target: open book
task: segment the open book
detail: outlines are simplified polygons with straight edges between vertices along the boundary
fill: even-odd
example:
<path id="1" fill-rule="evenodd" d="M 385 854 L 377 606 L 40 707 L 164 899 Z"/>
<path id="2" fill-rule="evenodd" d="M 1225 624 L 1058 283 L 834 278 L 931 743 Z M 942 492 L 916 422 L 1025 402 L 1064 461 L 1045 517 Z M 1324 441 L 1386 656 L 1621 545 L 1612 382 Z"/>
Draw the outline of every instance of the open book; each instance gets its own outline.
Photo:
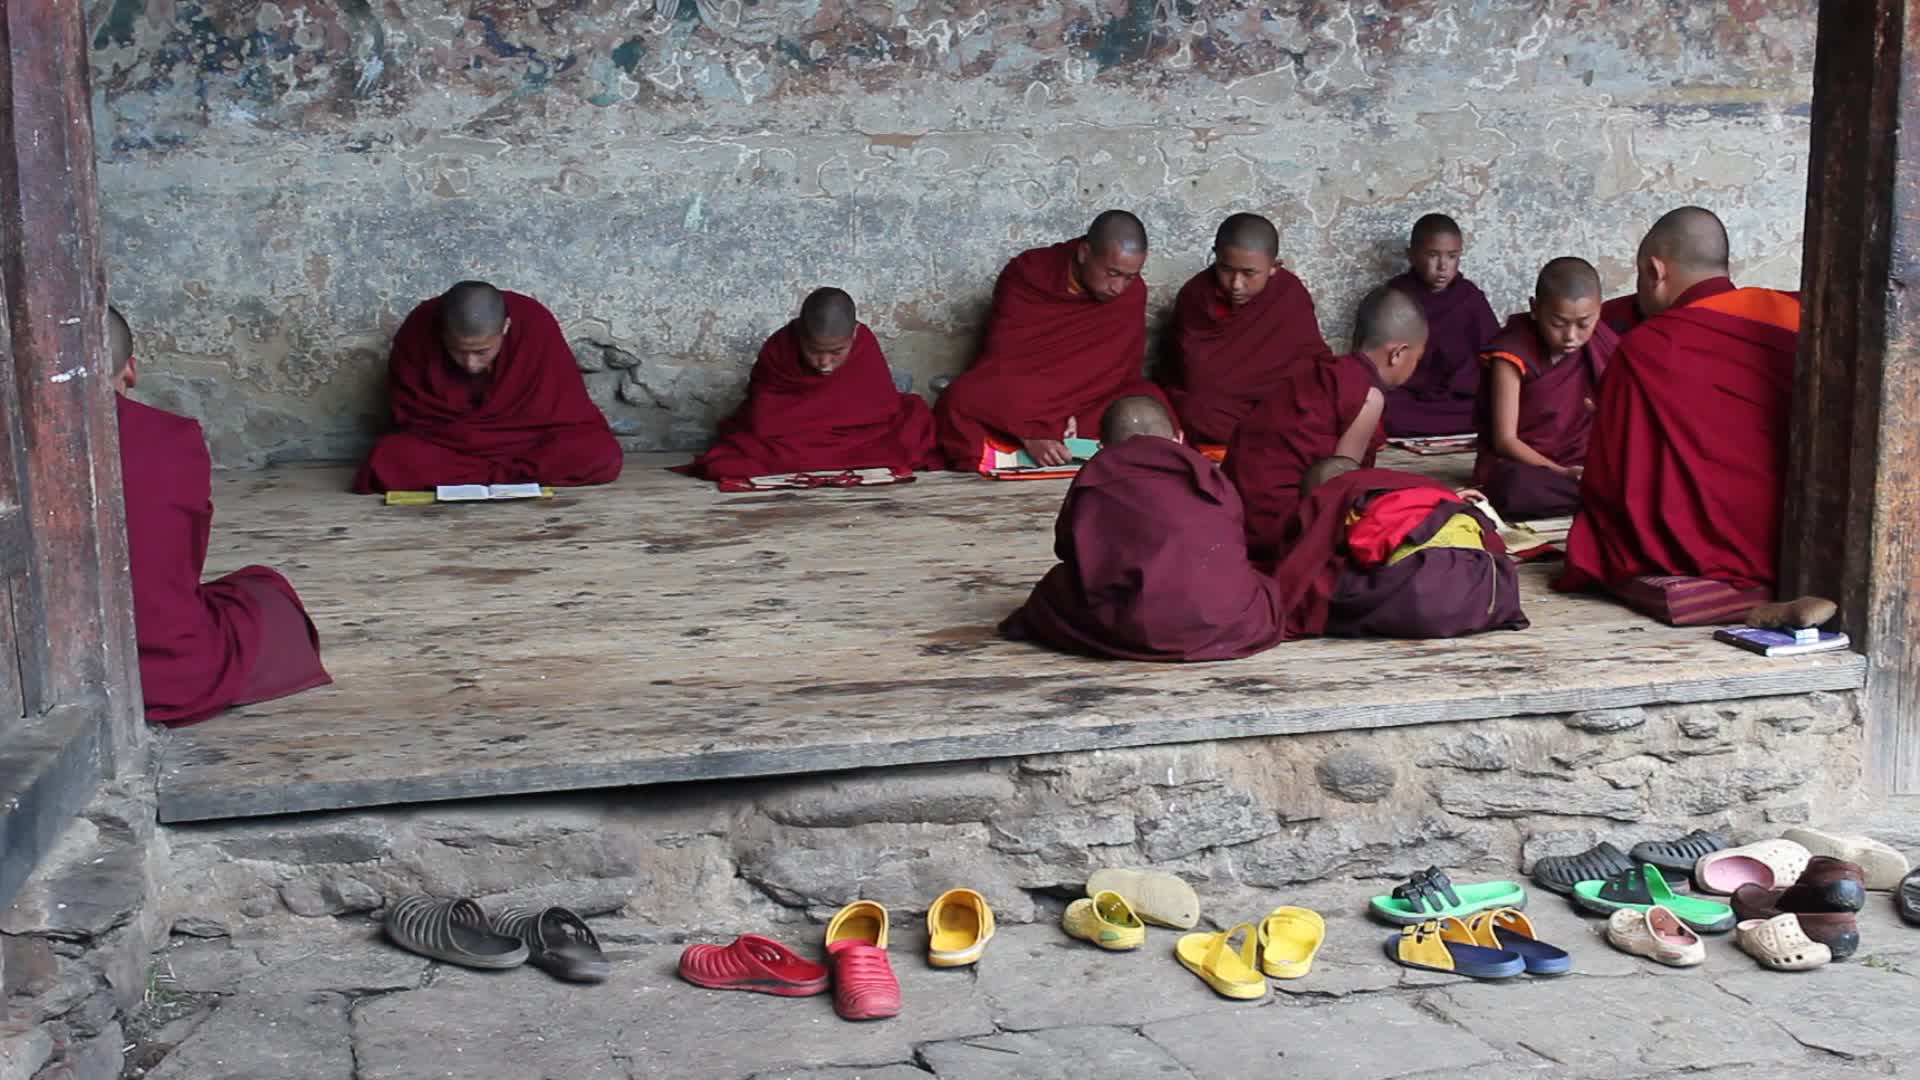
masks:
<path id="1" fill-rule="evenodd" d="M 540 498 L 546 492 L 539 483 L 514 483 L 516 484 L 468 485 L 439 485 L 435 490 L 436 500 L 440 502 L 477 501 Z"/>
<path id="2" fill-rule="evenodd" d="M 1093 457 L 1100 447 L 1098 440 L 1072 438 L 1063 440 L 1074 461 L 1060 466 L 1046 466 L 1038 464 L 1020 447 L 991 442 L 986 445 L 979 466 L 979 471 L 990 478 L 1006 480 L 1066 478 L 1076 474 L 1080 466 Z"/>

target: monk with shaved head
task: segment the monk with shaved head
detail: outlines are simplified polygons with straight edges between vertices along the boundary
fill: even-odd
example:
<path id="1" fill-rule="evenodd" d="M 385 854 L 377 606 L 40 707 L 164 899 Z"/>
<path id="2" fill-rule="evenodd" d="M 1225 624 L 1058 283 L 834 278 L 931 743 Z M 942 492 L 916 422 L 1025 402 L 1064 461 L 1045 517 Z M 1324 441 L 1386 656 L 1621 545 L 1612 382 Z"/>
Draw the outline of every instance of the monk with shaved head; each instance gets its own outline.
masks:
<path id="1" fill-rule="evenodd" d="M 1429 336 L 1421 304 L 1402 290 L 1383 286 L 1368 293 L 1359 306 L 1354 337 L 1354 352 L 1338 357 L 1327 355 L 1301 366 L 1279 381 L 1265 399 L 1239 424 L 1229 444 L 1224 470 L 1245 500 L 1248 544 L 1256 558 L 1271 558 L 1298 503 L 1300 483 L 1308 468 L 1325 457 L 1342 456 L 1370 466 L 1385 438 L 1381 425 L 1387 395 L 1417 372 Z"/>
<path id="2" fill-rule="evenodd" d="M 1001 623 L 1002 635 L 1084 655 L 1146 661 L 1207 661 L 1252 656 L 1291 635 L 1274 581 L 1250 565 L 1244 541 L 1241 502 L 1233 487 L 1208 458 L 1176 440 L 1174 420 L 1157 398 L 1127 395 L 1104 410 L 1101 450 L 1076 474 L 1057 518 L 1055 551 L 1060 562 L 1042 578 L 1024 605 Z"/>
<path id="3" fill-rule="evenodd" d="M 1797 294 L 1735 286 L 1730 277 L 1728 232 L 1715 214 L 1698 207 L 1684 207 L 1666 214 L 1650 229 L 1637 252 L 1637 296 L 1646 321 L 1625 335 L 1601 387 L 1580 490 L 1581 507 L 1568 540 L 1567 561 L 1557 586 L 1564 589 L 1606 588 L 1642 612 L 1678 626 L 1747 621 L 1755 607 L 1774 598 L 1792 382 L 1801 311 Z M 1824 603 L 1814 613 L 1831 618 L 1833 605 Z"/>
<path id="4" fill-rule="evenodd" d="M 982 348 L 970 367 L 942 392 L 934 408 L 941 454 L 955 471 L 982 471 L 994 449 L 1023 449 L 1038 465 L 1058 466 L 1072 460 L 1064 440 L 1096 433 L 1107 406 L 1120 397 L 1136 393 L 1163 400 L 1161 392 L 1143 378 L 1147 289 L 1140 275 L 1148 257 L 1148 234 L 1139 219 L 1123 210 L 1100 213 L 1083 237 L 1021 253 L 1006 266 L 996 283 Z"/>
<path id="5" fill-rule="evenodd" d="M 1481 372 L 1478 358 L 1482 349 L 1501 327 L 1483 291 L 1461 272 L 1465 233 L 1452 217 L 1435 213 L 1422 216 L 1413 226 L 1408 247 L 1409 270 L 1387 283 L 1419 301 L 1428 322 L 1430 335 L 1426 356 L 1414 378 L 1387 395 L 1386 432 L 1399 438 L 1471 433 Z"/>
<path id="6" fill-rule="evenodd" d="M 1176 298 L 1168 367 L 1161 374 L 1189 440 L 1205 449 L 1223 450 L 1235 427 L 1293 370 L 1329 353 L 1306 285 L 1279 264 L 1279 232 L 1267 218 L 1243 212 L 1228 217 L 1217 230 L 1212 265 L 1189 280 Z"/>
<path id="7" fill-rule="evenodd" d="M 1538 274 L 1530 312 L 1513 315 L 1480 356 L 1485 369 L 1476 416 L 1479 450 L 1472 479 L 1502 516 L 1520 521 L 1570 515 L 1579 507 L 1579 487 L 1599 384 L 1618 344 L 1618 336 L 1603 323 L 1601 282 L 1596 269 L 1582 258 L 1564 257 L 1549 261 Z"/>
<path id="8" fill-rule="evenodd" d="M 681 471 L 734 488 L 750 478 L 772 474 L 887 468 L 899 475 L 936 466 L 932 417 L 924 400 L 896 389 L 889 365 L 873 332 L 859 321 L 853 299 L 841 289 L 826 286 L 807 295 L 797 316 L 766 340 L 750 373 L 745 402 L 720 425 L 715 444 Z"/>
<path id="9" fill-rule="evenodd" d="M 280 573 L 263 566 L 247 566 L 212 581 L 202 581 L 213 516 L 210 457 L 199 422 L 134 401 L 128 394 L 137 382 L 131 328 L 118 310 L 108 309 L 108 341 L 114 370 L 127 535 L 142 694 L 147 720 L 164 725 L 202 721 L 229 707 L 276 699 L 332 681 L 321 663 L 318 635 L 292 585 Z"/>
<path id="10" fill-rule="evenodd" d="M 603 414 L 588 395 L 571 348 L 552 313 L 530 297 L 478 281 L 463 281 L 412 310 L 396 334 L 390 355 L 388 389 L 392 431 L 377 443 L 354 481 L 355 492 L 431 489 L 439 485 L 533 482 L 561 487 L 609 483 L 619 475 L 623 457 Z"/>

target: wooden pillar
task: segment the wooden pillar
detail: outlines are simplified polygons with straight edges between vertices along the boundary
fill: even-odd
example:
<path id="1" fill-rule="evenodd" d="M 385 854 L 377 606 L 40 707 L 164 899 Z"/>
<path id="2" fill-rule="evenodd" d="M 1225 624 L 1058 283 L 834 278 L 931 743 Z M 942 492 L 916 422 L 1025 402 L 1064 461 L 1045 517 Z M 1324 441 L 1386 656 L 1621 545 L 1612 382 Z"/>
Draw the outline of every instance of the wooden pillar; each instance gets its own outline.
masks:
<path id="1" fill-rule="evenodd" d="M 1819 9 L 1803 278 L 1804 320 L 1797 370 L 1783 541 L 1782 593 L 1827 595 L 1841 602 L 1844 626 L 1869 658 L 1866 727 L 1869 780 L 1880 793 L 1920 793 L 1920 652 L 1908 647 L 1909 630 L 1920 629 L 1920 294 L 1920 216 L 1920 19 L 1908 20 L 1905 0 L 1822 0 Z"/>

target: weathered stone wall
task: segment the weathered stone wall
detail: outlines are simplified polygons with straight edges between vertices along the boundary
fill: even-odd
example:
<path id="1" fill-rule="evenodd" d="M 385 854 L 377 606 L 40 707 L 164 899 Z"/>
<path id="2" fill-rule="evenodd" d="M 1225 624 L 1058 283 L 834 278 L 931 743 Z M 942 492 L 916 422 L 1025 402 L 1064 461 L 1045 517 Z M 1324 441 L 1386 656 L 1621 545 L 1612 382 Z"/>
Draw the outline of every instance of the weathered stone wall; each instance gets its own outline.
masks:
<path id="1" fill-rule="evenodd" d="M 1673 204 L 1704 202 L 1729 220 L 1742 275 L 1758 285 L 1798 283 L 1814 1 L 1518 0 L 1050 0 L 532 0 L 95 0 L 90 11 L 101 176 L 113 290 L 137 326 L 149 397 L 202 418 L 221 463 L 354 455 L 375 429 L 383 344 L 411 304 L 463 276 L 482 275 L 547 300 L 574 338 L 595 393 L 633 448 L 694 447 L 736 398 L 755 347 L 816 283 L 843 284 L 916 387 L 964 365 L 997 268 L 1017 249 L 1074 234 L 1101 207 L 1128 206 L 1147 220 L 1157 244 L 1148 272 L 1158 310 L 1205 260 L 1212 230 L 1223 213 L 1257 208 L 1281 223 L 1287 261 L 1309 281 L 1336 346 L 1361 291 L 1398 268 L 1407 225 L 1426 210 L 1452 211 L 1470 231 L 1467 268 L 1505 309 L 1523 305 L 1538 264 L 1557 253 L 1584 254 L 1624 286 L 1638 232 Z"/>

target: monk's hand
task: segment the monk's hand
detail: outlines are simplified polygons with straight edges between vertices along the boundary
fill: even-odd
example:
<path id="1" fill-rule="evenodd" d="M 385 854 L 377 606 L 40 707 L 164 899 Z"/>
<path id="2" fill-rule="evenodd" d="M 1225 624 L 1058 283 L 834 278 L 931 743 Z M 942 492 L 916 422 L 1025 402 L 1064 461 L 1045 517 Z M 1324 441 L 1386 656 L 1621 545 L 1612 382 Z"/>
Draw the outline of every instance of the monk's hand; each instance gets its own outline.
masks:
<path id="1" fill-rule="evenodd" d="M 1562 468 L 1562 474 L 1576 482 L 1580 481 L 1583 475 L 1584 466 L 1572 466 Z"/>
<path id="2" fill-rule="evenodd" d="M 1050 467 L 1064 466 L 1072 461 L 1072 457 L 1065 443 L 1061 440 L 1047 439 L 1025 439 L 1022 444 L 1028 454 L 1038 465 Z"/>
<path id="3" fill-rule="evenodd" d="M 1585 397 L 1582 402 L 1589 413 L 1596 412 L 1597 408 L 1596 404 L 1593 398 L 1589 397 Z"/>
<path id="4" fill-rule="evenodd" d="M 1476 488 L 1466 487 L 1455 490 L 1456 497 L 1462 501 L 1470 503 L 1478 502 L 1483 503 L 1488 502 L 1486 496 Z"/>

